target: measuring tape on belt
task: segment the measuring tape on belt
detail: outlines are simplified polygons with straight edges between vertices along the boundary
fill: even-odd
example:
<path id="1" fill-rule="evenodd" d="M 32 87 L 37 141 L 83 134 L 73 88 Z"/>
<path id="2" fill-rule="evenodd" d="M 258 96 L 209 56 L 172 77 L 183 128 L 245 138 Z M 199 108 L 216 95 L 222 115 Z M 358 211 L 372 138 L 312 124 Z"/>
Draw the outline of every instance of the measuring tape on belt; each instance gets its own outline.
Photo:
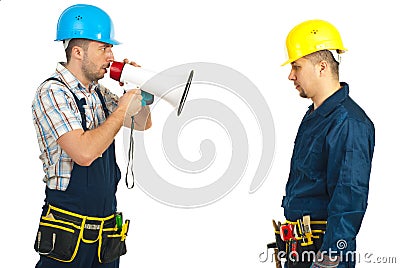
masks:
<path id="1" fill-rule="evenodd" d="M 286 242 L 286 241 L 297 240 L 302 240 L 301 246 L 307 246 L 313 244 L 313 238 L 317 239 L 321 237 L 317 234 L 324 234 L 325 232 L 327 221 L 311 221 L 310 216 L 306 215 L 308 216 L 303 216 L 303 219 L 299 219 L 295 222 L 287 220 L 284 224 L 280 226 L 279 232 L 275 231 L 275 233 L 280 234 L 282 240 Z M 316 230 L 310 226 L 317 226 Z"/>

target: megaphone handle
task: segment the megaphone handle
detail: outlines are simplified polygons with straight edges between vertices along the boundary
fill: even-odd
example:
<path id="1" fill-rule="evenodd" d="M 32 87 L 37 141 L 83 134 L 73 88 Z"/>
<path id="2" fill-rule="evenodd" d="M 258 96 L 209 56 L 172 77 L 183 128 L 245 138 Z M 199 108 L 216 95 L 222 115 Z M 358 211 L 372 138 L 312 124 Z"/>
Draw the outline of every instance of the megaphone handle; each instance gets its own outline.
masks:
<path id="1" fill-rule="evenodd" d="M 135 84 L 126 82 L 124 82 L 124 85 L 122 87 L 124 91 L 124 94 L 127 90 L 136 89 L 140 89 L 140 85 Z"/>
<path id="2" fill-rule="evenodd" d="M 142 92 L 141 94 L 143 99 L 142 100 L 142 106 L 144 106 L 152 104 L 154 101 L 154 95 L 151 94 L 142 90 Z M 140 85 L 135 84 L 126 82 L 124 82 L 123 88 L 125 94 L 127 90 L 136 89 L 140 89 Z"/>

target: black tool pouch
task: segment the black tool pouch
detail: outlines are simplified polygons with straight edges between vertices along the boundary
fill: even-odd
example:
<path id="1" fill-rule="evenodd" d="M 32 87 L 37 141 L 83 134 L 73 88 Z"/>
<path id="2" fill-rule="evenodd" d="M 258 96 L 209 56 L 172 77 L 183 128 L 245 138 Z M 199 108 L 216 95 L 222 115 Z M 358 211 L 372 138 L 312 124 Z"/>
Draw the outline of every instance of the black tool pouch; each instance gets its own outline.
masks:
<path id="1" fill-rule="evenodd" d="M 99 250 L 99 263 L 106 263 L 111 262 L 115 260 L 127 252 L 126 246 L 126 242 L 125 240 L 128 232 L 130 220 L 126 220 L 121 229 L 116 228 L 118 227 L 110 228 L 104 228 L 101 237 L 99 244 L 100 249 Z"/>
<path id="2" fill-rule="evenodd" d="M 47 216 L 42 216 L 40 221 L 38 230 L 35 241 L 34 248 L 39 254 L 45 256 L 64 262 L 71 262 L 77 254 L 82 234 L 82 226 L 78 223 L 74 223 Z"/>
<path id="3" fill-rule="evenodd" d="M 276 243 L 278 250 L 279 251 L 281 255 L 279 256 L 282 258 L 286 258 L 286 254 L 287 249 L 286 242 L 282 240 L 282 239 L 280 235 L 279 231 L 275 231 L 275 235 Z M 284 252 L 285 254 L 283 254 Z"/>

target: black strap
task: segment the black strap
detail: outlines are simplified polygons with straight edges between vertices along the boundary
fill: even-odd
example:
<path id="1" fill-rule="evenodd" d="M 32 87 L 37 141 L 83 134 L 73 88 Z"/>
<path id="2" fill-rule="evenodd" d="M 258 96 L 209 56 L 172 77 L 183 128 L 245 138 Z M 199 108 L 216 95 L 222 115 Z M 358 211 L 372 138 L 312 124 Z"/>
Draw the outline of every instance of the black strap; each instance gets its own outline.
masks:
<path id="1" fill-rule="evenodd" d="M 134 176 L 133 167 L 134 149 L 134 141 L 133 136 L 134 122 L 134 118 L 135 117 L 131 116 L 131 121 L 130 136 L 130 140 L 128 154 L 128 161 L 127 166 L 125 179 L 125 183 L 128 189 L 132 189 L 134 186 Z M 132 183 L 131 187 L 130 185 L 129 187 L 128 179 L 128 175 L 129 167 L 131 167 Z"/>
<path id="2" fill-rule="evenodd" d="M 101 102 L 102 107 L 106 117 L 106 119 L 109 115 L 109 111 L 105 103 L 104 97 L 103 96 L 100 91 L 98 87 L 97 86 L 95 90 Z"/>

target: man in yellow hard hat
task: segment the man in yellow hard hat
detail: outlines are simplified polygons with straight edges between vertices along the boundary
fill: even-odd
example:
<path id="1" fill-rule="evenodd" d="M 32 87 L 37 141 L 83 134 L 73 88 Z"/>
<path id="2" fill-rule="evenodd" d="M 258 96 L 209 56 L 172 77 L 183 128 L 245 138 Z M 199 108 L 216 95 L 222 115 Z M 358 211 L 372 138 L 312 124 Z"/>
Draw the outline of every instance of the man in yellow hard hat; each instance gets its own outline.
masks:
<path id="1" fill-rule="evenodd" d="M 375 141 L 374 125 L 363 110 L 349 97 L 349 84 L 339 81 L 339 70 L 340 54 L 346 51 L 338 31 L 331 23 L 321 20 L 309 20 L 299 24 L 289 32 L 286 42 L 288 58 L 282 65 L 291 64 L 290 78 L 301 97 L 311 99 L 313 103 L 309 107 L 300 125 L 296 138 L 292 157 L 289 177 L 286 186 L 285 195 L 282 201 L 286 222 L 280 226 L 281 234 L 277 236 L 280 249 L 286 251 L 286 267 L 355 267 L 356 237 L 367 207 L 370 173 Z"/>

